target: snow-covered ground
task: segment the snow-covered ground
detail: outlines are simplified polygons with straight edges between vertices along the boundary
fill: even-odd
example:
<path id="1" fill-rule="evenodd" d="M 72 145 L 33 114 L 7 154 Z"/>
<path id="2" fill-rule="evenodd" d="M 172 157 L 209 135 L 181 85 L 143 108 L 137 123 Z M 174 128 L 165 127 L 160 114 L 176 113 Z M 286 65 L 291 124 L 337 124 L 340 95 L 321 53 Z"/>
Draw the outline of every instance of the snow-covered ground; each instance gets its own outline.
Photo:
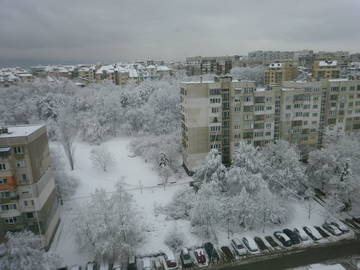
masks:
<path id="1" fill-rule="evenodd" d="M 146 225 L 146 238 L 143 245 L 142 244 L 137 253 L 142 254 L 157 253 L 160 249 L 165 251 L 168 249 L 163 240 L 168 230 L 174 226 L 174 221 L 166 220 L 165 216 L 154 211 L 157 207 L 167 204 L 171 199 L 174 193 L 183 185 L 187 185 L 191 178 L 187 177 L 180 179 L 169 179 L 175 184 L 170 184 L 164 188 L 161 184 L 161 180 L 156 171 L 152 169 L 150 164 L 145 162 L 141 157 L 134 157 L 128 148 L 130 142 L 130 138 L 119 138 L 103 143 L 115 159 L 115 166 L 110 168 L 108 172 L 104 172 L 99 169 L 93 167 L 90 157 L 91 150 L 95 147 L 85 143 L 77 143 L 75 153 L 75 170 L 70 173 L 80 179 L 80 184 L 74 197 L 69 201 L 64 204 L 62 217 L 62 221 L 52 244 L 51 250 L 57 252 L 64 260 L 67 265 L 79 264 L 83 265 L 88 261 L 93 259 L 89 254 L 79 251 L 76 242 L 71 226 L 73 218 L 77 218 L 71 213 L 71 209 L 76 206 L 76 202 L 87 200 L 90 194 L 98 188 L 102 188 L 109 192 L 113 191 L 115 185 L 118 181 L 123 180 L 127 189 L 133 195 Z M 199 244 L 197 239 L 194 235 L 190 235 L 190 224 L 186 221 L 176 221 L 177 229 L 183 231 L 187 237 L 183 240 L 185 244 L 191 246 Z"/>
<path id="2" fill-rule="evenodd" d="M 174 225 L 175 221 L 169 220 L 156 209 L 169 203 L 174 193 L 189 182 L 192 178 L 185 176 L 180 179 L 170 179 L 171 182 L 177 182 L 169 185 L 164 188 L 161 184 L 161 180 L 156 171 L 151 168 L 151 164 L 147 163 L 140 157 L 134 157 L 128 148 L 131 138 L 117 138 L 104 143 L 106 147 L 112 154 L 115 160 L 115 166 L 106 172 L 93 167 L 90 157 L 91 150 L 95 147 L 85 143 L 77 143 L 75 154 L 75 170 L 70 173 L 80 179 L 80 184 L 73 198 L 65 203 L 62 212 L 62 221 L 54 239 L 51 250 L 58 253 L 64 260 L 67 265 L 79 264 L 84 265 L 93 258 L 84 251 L 79 251 L 72 228 L 72 221 L 75 217 L 71 210 L 79 202 L 83 202 L 89 199 L 89 195 L 98 188 L 102 188 L 109 192 L 115 191 L 114 185 L 121 180 L 125 183 L 125 187 L 131 192 L 138 206 L 141 215 L 146 225 L 145 241 L 137 251 L 139 255 L 151 254 L 170 249 L 164 244 L 164 239 L 167 233 Z M 228 234 L 226 229 L 218 234 L 219 245 L 229 245 L 232 238 L 272 235 L 274 231 L 286 228 L 296 228 L 300 229 L 305 226 L 321 225 L 328 216 L 325 210 L 319 205 L 315 203 L 309 220 L 306 205 L 293 202 L 292 209 L 289 223 L 263 230 Z M 199 246 L 203 244 L 201 240 L 191 232 L 191 227 L 188 221 L 181 220 L 176 222 L 177 229 L 182 231 L 185 236 L 184 243 L 185 247 Z M 329 242 L 325 238 L 322 242 Z M 331 236 L 330 241 L 335 239 Z"/>

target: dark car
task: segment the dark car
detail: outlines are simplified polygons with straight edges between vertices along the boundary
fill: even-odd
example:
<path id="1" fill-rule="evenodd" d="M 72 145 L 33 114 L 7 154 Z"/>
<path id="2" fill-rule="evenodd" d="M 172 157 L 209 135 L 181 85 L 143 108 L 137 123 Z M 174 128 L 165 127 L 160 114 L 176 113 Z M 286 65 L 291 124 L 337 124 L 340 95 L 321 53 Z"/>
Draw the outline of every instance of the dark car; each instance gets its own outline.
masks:
<path id="1" fill-rule="evenodd" d="M 329 234 L 325 232 L 322 228 L 318 226 L 314 226 L 314 227 L 319 233 L 322 237 L 327 238 L 330 236 Z"/>
<path id="2" fill-rule="evenodd" d="M 360 226 L 360 217 L 353 217 L 352 220 Z"/>
<path id="3" fill-rule="evenodd" d="M 127 270 L 137 270 L 137 268 L 136 257 L 134 256 L 130 256 L 128 260 L 128 263 Z"/>
<path id="4" fill-rule="evenodd" d="M 220 258 L 219 259 L 219 255 L 211 242 L 208 242 L 204 244 L 204 247 L 206 252 L 208 256 L 210 261 L 214 262 L 218 262 Z"/>
<path id="5" fill-rule="evenodd" d="M 178 267 L 174 254 L 172 252 L 168 252 L 170 253 L 164 255 L 165 262 L 168 269 L 174 269 Z"/>
<path id="6" fill-rule="evenodd" d="M 190 254 L 188 249 L 187 248 L 183 248 L 180 253 L 180 258 L 182 262 L 183 267 L 192 267 L 193 265 L 193 260 Z"/>
<path id="7" fill-rule="evenodd" d="M 311 229 L 305 226 L 304 228 L 303 226 L 303 229 L 310 238 L 315 241 L 320 240 L 320 238 L 316 237 L 311 230 Z"/>
<path id="8" fill-rule="evenodd" d="M 274 232 L 274 234 L 275 238 L 279 240 L 283 246 L 288 247 L 290 247 L 292 244 L 291 240 L 287 235 L 280 231 L 278 231 Z"/>
<path id="9" fill-rule="evenodd" d="M 299 236 L 291 230 L 289 229 L 284 229 L 283 231 L 290 239 L 292 244 L 295 245 L 300 244 L 301 242 L 301 240 Z"/>
<path id="10" fill-rule="evenodd" d="M 235 261 L 235 258 L 229 247 L 225 246 L 223 246 L 220 248 L 223 253 L 225 256 L 225 260 L 230 262 Z"/>
<path id="11" fill-rule="evenodd" d="M 336 227 L 341 231 L 344 233 L 347 233 L 351 231 L 346 227 L 346 226 L 341 223 L 332 222 L 331 224 Z"/>
<path id="12" fill-rule="evenodd" d="M 351 227 L 355 229 L 360 229 L 360 225 L 359 225 L 354 221 L 351 219 L 347 219 L 345 220 L 346 224 L 347 224 Z"/>
<path id="13" fill-rule="evenodd" d="M 260 237 L 254 237 L 254 240 L 257 245 L 261 251 L 269 251 L 269 248 L 268 248 Z"/>
<path id="14" fill-rule="evenodd" d="M 309 240 L 309 236 L 303 231 L 300 231 L 296 228 L 294 228 L 293 232 L 299 237 L 302 242 L 308 241 Z"/>
<path id="15" fill-rule="evenodd" d="M 274 248 L 278 248 L 280 247 L 278 243 L 276 242 L 275 241 L 271 236 L 265 236 L 265 240 Z"/>

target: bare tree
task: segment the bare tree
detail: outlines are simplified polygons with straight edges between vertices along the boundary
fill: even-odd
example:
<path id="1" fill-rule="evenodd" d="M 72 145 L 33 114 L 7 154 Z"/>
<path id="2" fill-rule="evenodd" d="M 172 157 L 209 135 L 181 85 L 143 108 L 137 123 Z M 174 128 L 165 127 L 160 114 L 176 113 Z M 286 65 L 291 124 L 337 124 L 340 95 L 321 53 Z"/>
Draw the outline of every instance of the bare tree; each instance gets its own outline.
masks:
<path id="1" fill-rule="evenodd" d="M 64 150 L 66 156 L 68 160 L 71 170 L 74 170 L 74 154 L 75 150 L 74 141 L 76 137 L 77 130 L 75 127 L 75 125 L 72 114 L 66 108 L 59 113 L 57 121 L 57 133 L 58 139 L 60 142 Z"/>
<path id="2" fill-rule="evenodd" d="M 105 172 L 111 167 L 114 166 L 115 161 L 112 155 L 105 146 L 101 146 L 97 148 L 92 150 L 91 153 L 91 158 L 94 167 L 101 169 Z"/>

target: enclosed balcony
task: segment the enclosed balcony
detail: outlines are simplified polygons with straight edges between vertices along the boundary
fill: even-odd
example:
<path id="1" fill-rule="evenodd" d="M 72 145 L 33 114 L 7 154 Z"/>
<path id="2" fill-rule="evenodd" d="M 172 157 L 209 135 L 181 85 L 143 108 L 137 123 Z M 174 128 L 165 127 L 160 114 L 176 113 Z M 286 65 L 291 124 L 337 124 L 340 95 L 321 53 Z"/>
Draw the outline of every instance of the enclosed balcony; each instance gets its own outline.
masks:
<path id="1" fill-rule="evenodd" d="M 0 146 L 0 159 L 6 159 L 10 157 L 11 153 L 11 149 L 10 147 L 6 147 Z"/>

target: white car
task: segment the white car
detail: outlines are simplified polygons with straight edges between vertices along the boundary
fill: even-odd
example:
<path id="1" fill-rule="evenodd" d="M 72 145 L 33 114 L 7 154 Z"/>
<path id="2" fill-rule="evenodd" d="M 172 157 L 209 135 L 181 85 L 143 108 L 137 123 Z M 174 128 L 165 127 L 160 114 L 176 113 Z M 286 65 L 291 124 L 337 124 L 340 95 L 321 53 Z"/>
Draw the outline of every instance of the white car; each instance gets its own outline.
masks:
<path id="1" fill-rule="evenodd" d="M 74 265 L 72 266 L 71 266 L 70 270 L 81 270 L 82 268 L 82 267 L 78 265 Z"/>
<path id="2" fill-rule="evenodd" d="M 109 270 L 110 268 L 109 264 L 107 263 L 101 263 L 99 269 L 100 270 Z"/>
<path id="3" fill-rule="evenodd" d="M 243 243 L 251 254 L 259 254 L 260 252 L 254 240 L 252 239 L 254 238 L 248 237 L 243 237 L 242 240 Z"/>
<path id="4" fill-rule="evenodd" d="M 309 236 L 302 230 L 301 229 L 299 230 L 296 228 L 294 228 L 293 232 L 294 230 L 294 234 L 295 233 L 299 236 L 302 242 L 305 242 L 310 240 Z"/>
<path id="5" fill-rule="evenodd" d="M 146 257 L 142 259 L 142 269 L 145 270 L 151 270 L 151 264 L 152 266 L 151 261 L 152 260 L 148 257 Z"/>
<path id="6" fill-rule="evenodd" d="M 231 244 L 233 248 L 234 249 L 236 254 L 239 256 L 246 255 L 248 252 L 246 248 L 242 242 L 238 239 L 232 239 Z"/>

